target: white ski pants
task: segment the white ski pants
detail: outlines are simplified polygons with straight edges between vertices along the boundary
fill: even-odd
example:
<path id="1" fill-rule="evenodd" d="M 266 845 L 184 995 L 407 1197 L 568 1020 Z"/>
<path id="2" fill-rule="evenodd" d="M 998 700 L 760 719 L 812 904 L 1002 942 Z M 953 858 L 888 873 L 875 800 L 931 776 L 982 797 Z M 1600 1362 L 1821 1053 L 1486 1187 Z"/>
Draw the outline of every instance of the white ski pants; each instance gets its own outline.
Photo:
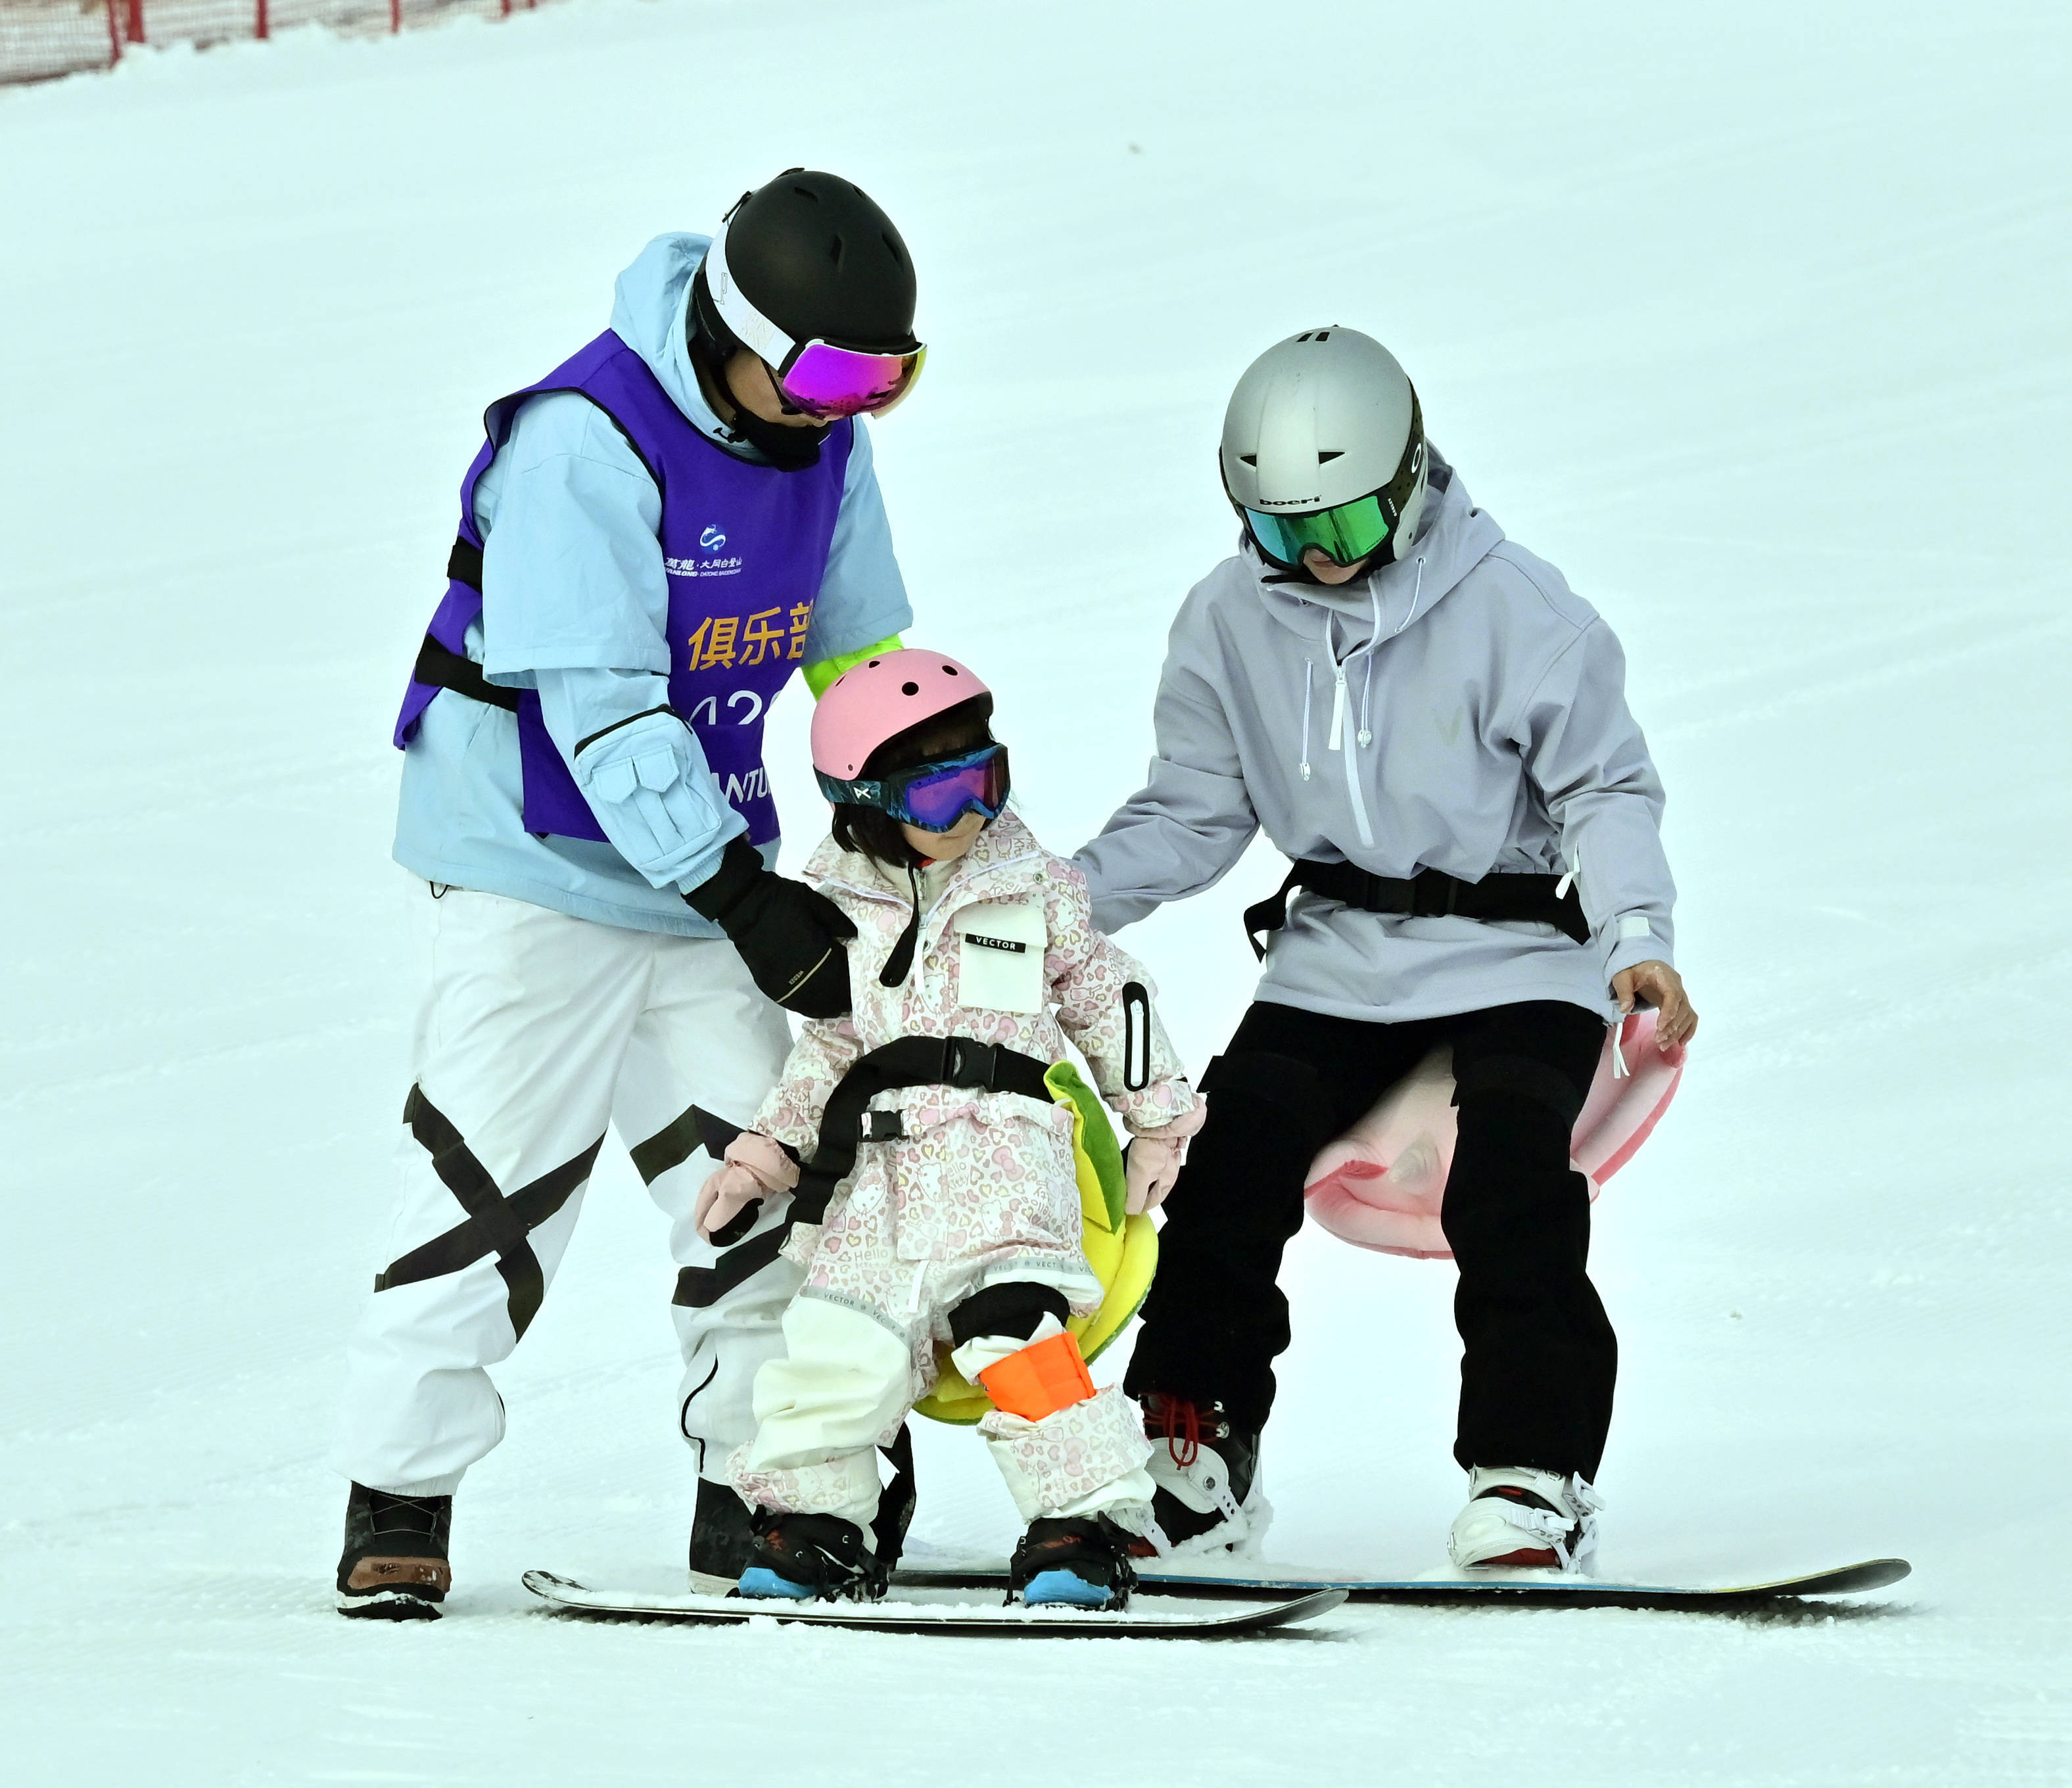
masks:
<path id="1" fill-rule="evenodd" d="M 915 1336 L 879 1311 L 806 1289 L 783 1313 L 783 1351 L 760 1370 L 754 1387 L 755 1435 L 728 1461 L 729 1478 L 744 1502 L 771 1509 L 840 1516 L 869 1532 L 881 1495 L 875 1449 L 890 1441 L 915 1401 L 933 1387 L 933 1367 L 917 1370 Z M 1155 1486 L 1143 1466 L 1151 1451 L 1133 1405 L 1113 1386 L 1036 1421 L 992 1409 L 977 1424 L 1025 1523 L 1042 1517 L 1105 1514 L 1133 1531 L 1145 1531 Z M 1020 1338 L 976 1336 L 953 1351 L 954 1363 L 970 1378 L 1030 1343 Z M 1100 1289 L 1087 1274 L 1029 1272 L 1033 1283 L 1061 1282 L 1074 1293 Z M 1062 1332 L 1054 1318 L 1047 1318 L 1035 1339 Z"/>
<path id="2" fill-rule="evenodd" d="M 566 1247 L 607 1127 L 615 1129 L 671 1226 L 671 1250 L 680 1271 L 674 1313 L 684 1363 L 679 1421 L 704 1473 L 719 1481 L 728 1452 L 753 1434 L 752 1387 L 758 1367 L 783 1350 L 779 1321 L 801 1274 L 781 1258 L 730 1287 L 711 1272 L 717 1252 L 696 1234 L 693 1202 L 713 1163 L 699 1146 L 691 1108 L 745 1126 L 779 1072 L 791 1043 L 785 1016 L 756 989 L 730 943 L 648 933 L 586 921 L 500 896 L 453 889 L 433 906 L 431 981 L 415 1027 L 413 1083 L 398 1146 L 397 1202 L 377 1285 L 349 1342 L 347 1391 L 331 1463 L 356 1482 L 397 1494 L 445 1494 L 504 1437 L 504 1407 L 486 1368 L 508 1357 L 538 1309 Z M 767 1200 L 754 1234 L 780 1227 L 787 1199 Z"/>

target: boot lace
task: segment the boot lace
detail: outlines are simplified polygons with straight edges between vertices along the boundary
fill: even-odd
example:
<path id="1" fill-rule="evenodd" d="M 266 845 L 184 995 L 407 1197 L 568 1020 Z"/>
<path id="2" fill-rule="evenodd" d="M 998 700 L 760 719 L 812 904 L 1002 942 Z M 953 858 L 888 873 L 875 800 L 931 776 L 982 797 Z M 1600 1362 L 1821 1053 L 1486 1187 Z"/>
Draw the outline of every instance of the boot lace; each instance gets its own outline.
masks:
<path id="1" fill-rule="evenodd" d="M 1147 1438 L 1164 1441 L 1175 1467 L 1184 1470 L 1194 1465 L 1198 1459 L 1204 1426 L 1198 1407 L 1191 1400 L 1161 1395 L 1153 1400 L 1147 1412 Z M 1211 1440 L 1224 1437 L 1229 1432 L 1227 1424 L 1222 1420 L 1222 1404 L 1211 1404 L 1211 1420 L 1206 1431 Z"/>

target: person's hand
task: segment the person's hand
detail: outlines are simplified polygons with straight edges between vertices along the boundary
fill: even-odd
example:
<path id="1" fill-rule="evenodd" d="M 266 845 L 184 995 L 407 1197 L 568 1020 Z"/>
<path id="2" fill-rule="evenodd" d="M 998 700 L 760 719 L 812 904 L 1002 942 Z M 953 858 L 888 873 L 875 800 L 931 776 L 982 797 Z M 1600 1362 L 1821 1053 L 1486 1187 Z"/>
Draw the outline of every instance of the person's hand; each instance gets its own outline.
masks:
<path id="1" fill-rule="evenodd" d="M 738 1234 L 728 1232 L 738 1217 L 764 1198 L 791 1190 L 800 1177 L 797 1165 L 774 1139 L 751 1131 L 742 1131 L 727 1146 L 722 1164 L 701 1186 L 694 1209 L 694 1222 L 700 1234 L 708 1241 L 723 1246 L 739 1239 L 754 1220 L 752 1215 Z"/>
<path id="2" fill-rule="evenodd" d="M 1630 1014 L 1638 1003 L 1651 1005 L 1658 1011 L 1655 1045 L 1664 1054 L 1679 1044 L 1687 1043 L 1695 1036 L 1698 1021 L 1678 972 L 1667 962 L 1652 959 L 1619 971 L 1614 976 L 1611 986 L 1622 1014 Z"/>
<path id="3" fill-rule="evenodd" d="M 1135 1215 L 1159 1207 L 1171 1190 L 1185 1157 L 1187 1141 L 1207 1120 L 1206 1100 L 1197 1095 L 1194 1108 L 1161 1128 L 1135 1136 L 1125 1156 L 1126 1215 Z"/>
<path id="4" fill-rule="evenodd" d="M 754 848 L 738 836 L 728 844 L 718 869 L 707 881 L 682 895 L 686 903 L 722 929 L 738 951 L 758 988 L 775 1003 L 809 1018 L 840 1017 L 851 1009 L 846 941 L 857 935 L 854 924 L 834 902 L 819 891 L 769 870 Z"/>
<path id="5" fill-rule="evenodd" d="M 763 1198 L 765 1190 L 752 1172 L 742 1166 L 724 1164 L 709 1177 L 698 1194 L 694 1215 L 698 1232 L 709 1242 L 714 1242 L 742 1211 Z"/>

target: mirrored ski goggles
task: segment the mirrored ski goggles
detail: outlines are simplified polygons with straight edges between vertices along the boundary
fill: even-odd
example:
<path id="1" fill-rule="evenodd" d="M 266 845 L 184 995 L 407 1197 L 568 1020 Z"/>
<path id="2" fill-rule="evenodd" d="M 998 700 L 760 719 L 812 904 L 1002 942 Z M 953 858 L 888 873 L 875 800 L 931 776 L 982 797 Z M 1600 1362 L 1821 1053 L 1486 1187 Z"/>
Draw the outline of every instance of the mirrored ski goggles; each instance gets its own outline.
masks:
<path id="1" fill-rule="evenodd" d="M 966 812 L 976 812 L 990 820 L 1005 808 L 1010 785 L 1006 747 L 995 743 L 956 757 L 922 764 L 881 779 L 845 780 L 816 771 L 820 791 L 831 803 L 861 804 L 879 809 L 900 822 L 927 832 L 941 832 L 951 829 Z"/>
<path id="2" fill-rule="evenodd" d="M 1337 566 L 1347 567 L 1374 553 L 1390 536 L 1395 520 L 1383 508 L 1381 493 L 1372 493 L 1334 508 L 1302 515 L 1274 515 L 1246 508 L 1240 512 L 1255 542 L 1265 557 L 1288 569 L 1297 569 L 1308 549 L 1318 549 Z"/>
<path id="3" fill-rule="evenodd" d="M 904 399 L 926 360 L 926 347 L 901 356 L 870 355 L 816 339 L 794 347 L 785 362 L 773 364 L 780 389 L 800 410 L 819 420 L 832 420 L 861 413 L 882 413 Z"/>
<path id="4" fill-rule="evenodd" d="M 705 264 L 707 286 L 722 318 L 738 339 L 770 366 L 783 396 L 800 411 L 820 421 L 863 413 L 882 413 L 904 399 L 927 358 L 925 346 L 917 343 L 913 351 L 890 353 L 844 347 L 820 338 L 796 342 L 752 305 L 733 280 L 726 257 L 726 225 L 723 221 L 712 240 Z"/>

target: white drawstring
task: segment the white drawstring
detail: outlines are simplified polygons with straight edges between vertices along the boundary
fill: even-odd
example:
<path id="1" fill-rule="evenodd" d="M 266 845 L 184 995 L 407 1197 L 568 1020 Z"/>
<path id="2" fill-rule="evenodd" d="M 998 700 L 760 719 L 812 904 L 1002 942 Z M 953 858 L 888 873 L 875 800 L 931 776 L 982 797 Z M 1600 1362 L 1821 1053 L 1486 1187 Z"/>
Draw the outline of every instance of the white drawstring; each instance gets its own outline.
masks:
<path id="1" fill-rule="evenodd" d="M 1571 853 L 1571 864 L 1557 882 L 1554 895 L 1557 902 L 1564 898 L 1579 876 L 1581 863 L 1580 845 Z"/>
<path id="2" fill-rule="evenodd" d="M 1327 750 L 1342 752 L 1344 729 L 1349 700 L 1345 666 L 1336 652 L 1334 611 L 1325 608 L 1323 643 L 1334 665 L 1334 680 L 1333 710 L 1327 738 Z M 1355 735 L 1356 745 L 1363 749 L 1373 744 L 1371 715 L 1374 654 L 1381 640 L 1379 590 L 1370 580 L 1370 600 L 1372 616 L 1370 638 L 1366 647 L 1359 723 Z M 1301 780 L 1310 781 L 1309 735 L 1312 712 L 1314 660 L 1305 660 L 1302 750 L 1298 767 Z M 1388 637 L 1398 637 L 1415 616 L 1421 600 L 1422 575 L 1427 561 L 1421 554 L 1417 559 L 1412 599 L 1404 615 Z"/>
<path id="3" fill-rule="evenodd" d="M 1380 607 L 1378 584 L 1370 579 L 1370 593 L 1372 617 L 1370 641 L 1366 654 L 1359 730 L 1356 734 L 1357 744 L 1363 748 L 1371 746 L 1373 737 L 1370 724 L 1372 676 L 1375 649 L 1380 641 Z M 1421 554 L 1416 561 L 1416 571 L 1412 600 L 1404 616 L 1388 637 L 1392 639 L 1400 635 L 1416 614 L 1421 598 L 1421 579 L 1425 561 Z"/>
<path id="4" fill-rule="evenodd" d="M 1392 634 L 1392 638 L 1400 635 L 1416 613 L 1418 603 L 1421 598 L 1421 578 L 1426 560 L 1421 554 L 1416 560 L 1416 573 L 1412 602 L 1403 619 Z"/>
<path id="5" fill-rule="evenodd" d="M 1369 581 L 1371 614 L 1370 642 L 1365 659 L 1360 724 L 1356 737 L 1358 745 L 1363 749 L 1371 745 L 1372 734 L 1369 725 L 1375 643 L 1379 638 L 1380 612 L 1378 584 L 1371 577 Z"/>
<path id="6" fill-rule="evenodd" d="M 1299 772 L 1301 779 L 1305 782 L 1311 780 L 1311 765 L 1309 754 L 1311 708 L 1311 690 L 1314 662 L 1305 659 L 1305 687 L 1302 728 L 1302 742 Z"/>
<path id="7" fill-rule="evenodd" d="M 1626 1064 L 1621 1049 L 1621 1042 L 1624 1021 L 1622 1017 L 1614 1021 L 1611 1031 L 1610 1045 L 1613 1058 L 1613 1078 L 1615 1081 L 1620 1079 L 1630 1077 L 1630 1071 Z"/>

